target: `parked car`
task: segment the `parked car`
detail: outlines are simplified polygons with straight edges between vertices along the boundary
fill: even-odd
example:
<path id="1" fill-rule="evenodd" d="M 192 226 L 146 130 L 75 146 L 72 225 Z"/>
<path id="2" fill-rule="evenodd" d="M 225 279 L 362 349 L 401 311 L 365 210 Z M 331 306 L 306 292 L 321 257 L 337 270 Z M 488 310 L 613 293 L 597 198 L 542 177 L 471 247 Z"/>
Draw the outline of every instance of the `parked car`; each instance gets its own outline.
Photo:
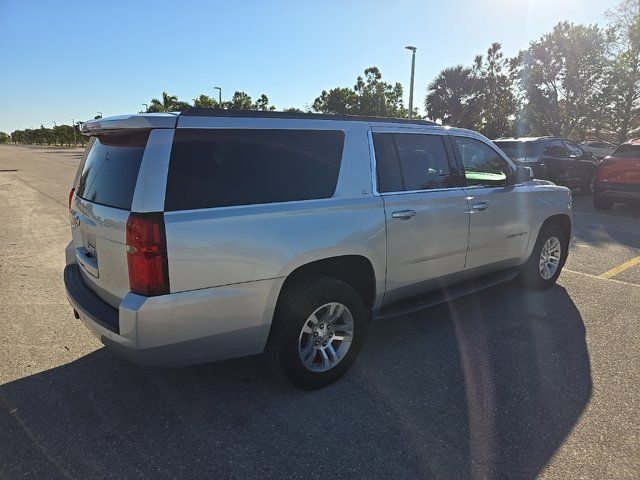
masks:
<path id="1" fill-rule="evenodd" d="M 590 193 L 592 190 L 596 167 L 597 159 L 572 142 L 564 138 L 550 136 L 546 137 L 512 138 L 494 140 L 495 144 L 507 154 L 517 165 L 528 166 L 533 169 L 535 178 L 549 180 L 559 185 L 563 185 L 572 188 L 579 188 L 582 193 Z"/>
<path id="2" fill-rule="evenodd" d="M 611 209 L 615 203 L 640 203 L 640 138 L 620 145 L 611 156 L 605 158 L 599 163 L 594 188 L 593 204 L 595 208 L 603 210 Z"/>
<path id="3" fill-rule="evenodd" d="M 599 159 L 601 159 L 612 154 L 616 148 L 616 145 L 605 141 L 596 140 L 594 141 L 587 141 L 580 144 L 584 151 L 589 152 L 594 156 Z"/>
<path id="4" fill-rule="evenodd" d="M 567 258 L 572 219 L 571 191 L 533 178 L 530 168 L 518 167 L 486 138 L 475 132 L 418 121 L 269 112 L 219 111 L 193 108 L 181 114 L 150 114 L 105 118 L 83 124 L 83 132 L 91 137 L 69 196 L 72 242 L 67 246 L 64 279 L 67 295 L 76 315 L 107 347 L 138 364 L 172 366 L 264 353 L 276 370 L 298 387 L 314 390 L 341 377 L 355 360 L 371 320 L 415 311 L 518 277 L 528 286 L 540 290 L 554 285 Z"/>

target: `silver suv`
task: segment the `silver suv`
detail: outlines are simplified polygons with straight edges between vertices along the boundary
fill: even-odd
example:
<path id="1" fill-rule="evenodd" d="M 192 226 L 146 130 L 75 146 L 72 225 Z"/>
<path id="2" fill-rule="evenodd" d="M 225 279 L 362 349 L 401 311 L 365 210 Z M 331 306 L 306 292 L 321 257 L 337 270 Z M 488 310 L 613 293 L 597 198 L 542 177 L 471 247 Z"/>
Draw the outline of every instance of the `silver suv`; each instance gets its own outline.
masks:
<path id="1" fill-rule="evenodd" d="M 556 282 L 568 254 L 573 208 L 569 189 L 533 179 L 530 168 L 518 167 L 486 138 L 474 132 L 420 121 L 265 112 L 242 112 L 193 109 L 181 114 L 153 114 L 113 117 L 85 123 L 82 131 L 91 137 L 68 199 L 73 239 L 67 248 L 64 281 L 73 312 L 108 348 L 141 365 L 175 366 L 264 353 L 276 370 L 298 387 L 316 389 L 337 380 L 354 363 L 371 320 L 418 310 L 517 277 L 527 286 L 543 290 Z"/>

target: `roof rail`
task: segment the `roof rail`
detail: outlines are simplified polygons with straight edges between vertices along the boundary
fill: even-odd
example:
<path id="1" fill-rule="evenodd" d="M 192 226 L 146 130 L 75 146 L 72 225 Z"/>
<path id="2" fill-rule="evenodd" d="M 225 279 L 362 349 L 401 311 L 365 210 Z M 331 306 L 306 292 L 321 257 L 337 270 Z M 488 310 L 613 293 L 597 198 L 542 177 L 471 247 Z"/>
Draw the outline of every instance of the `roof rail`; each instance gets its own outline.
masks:
<path id="1" fill-rule="evenodd" d="M 373 122 L 394 123 L 441 126 L 439 124 L 426 120 L 368 116 L 341 115 L 272 111 L 244 110 L 231 110 L 201 107 L 192 107 L 181 113 L 181 116 L 198 116 L 248 118 L 270 118 L 293 119 L 318 120 L 359 121 Z"/>

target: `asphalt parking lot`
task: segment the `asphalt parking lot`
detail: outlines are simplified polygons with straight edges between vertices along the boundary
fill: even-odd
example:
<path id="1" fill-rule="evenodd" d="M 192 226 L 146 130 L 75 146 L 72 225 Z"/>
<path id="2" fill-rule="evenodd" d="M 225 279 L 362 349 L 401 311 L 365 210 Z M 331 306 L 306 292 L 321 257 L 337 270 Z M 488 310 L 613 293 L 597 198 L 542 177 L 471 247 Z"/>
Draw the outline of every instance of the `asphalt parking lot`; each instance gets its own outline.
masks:
<path id="1" fill-rule="evenodd" d="M 375 324 L 356 364 L 341 382 L 317 392 L 300 392 L 274 381 L 260 357 L 172 370 L 151 370 L 134 367 L 103 348 L 73 316 L 63 290 L 64 248 L 68 241 L 67 195 L 80 155 L 80 150 L 0 146 L 0 478 L 306 478 L 329 477 L 368 478 L 640 478 L 640 208 L 617 206 L 609 212 L 594 211 L 589 197 L 575 196 L 574 238 L 570 257 L 557 286 L 546 292 L 528 291 L 509 283 L 420 313 Z"/>

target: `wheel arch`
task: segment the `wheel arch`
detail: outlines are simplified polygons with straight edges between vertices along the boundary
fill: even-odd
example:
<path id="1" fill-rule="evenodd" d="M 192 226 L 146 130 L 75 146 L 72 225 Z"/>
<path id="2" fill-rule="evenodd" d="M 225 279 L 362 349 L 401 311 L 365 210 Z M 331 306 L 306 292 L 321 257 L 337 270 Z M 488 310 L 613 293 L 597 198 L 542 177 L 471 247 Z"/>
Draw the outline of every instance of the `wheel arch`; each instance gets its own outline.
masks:
<path id="1" fill-rule="evenodd" d="M 300 265 L 289 273 L 286 277 L 278 295 L 279 302 L 285 291 L 297 281 L 312 276 L 325 276 L 335 278 L 348 284 L 356 290 L 368 309 L 372 309 L 376 301 L 377 291 L 375 269 L 370 259 L 362 255 L 355 254 L 353 255 L 339 255 L 316 260 Z"/>

